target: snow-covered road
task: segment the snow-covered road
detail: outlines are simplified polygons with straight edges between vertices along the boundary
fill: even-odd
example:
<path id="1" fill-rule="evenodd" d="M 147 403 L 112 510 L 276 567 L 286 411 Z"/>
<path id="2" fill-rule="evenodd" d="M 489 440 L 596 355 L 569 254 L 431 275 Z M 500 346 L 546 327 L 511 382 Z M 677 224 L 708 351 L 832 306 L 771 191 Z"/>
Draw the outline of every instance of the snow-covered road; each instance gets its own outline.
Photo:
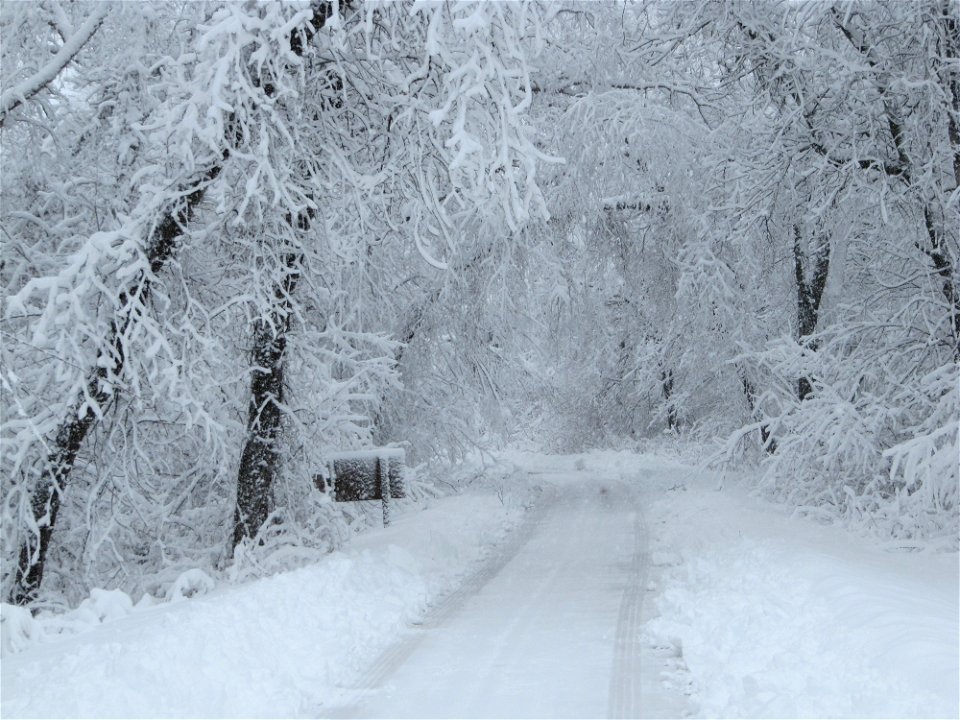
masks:
<path id="1" fill-rule="evenodd" d="M 628 717 L 682 715 L 682 707 L 664 705 L 663 692 L 655 681 L 658 660 L 651 658 L 650 673 L 645 673 L 641 644 L 642 604 L 648 560 L 645 524 L 638 495 L 639 484 L 610 478 L 584 484 L 582 474 L 571 484 L 563 474 L 546 473 L 541 476 L 549 498 L 518 539 L 474 579 L 470 591 L 457 594 L 428 617 L 421 628 L 387 653 L 362 680 L 356 705 L 328 711 L 332 715 L 367 717 Z"/>
<path id="2" fill-rule="evenodd" d="M 956 553 L 920 547 L 905 548 L 798 517 L 753 496 L 731 476 L 721 493 L 715 474 L 661 455 L 597 451 L 573 457 L 513 452 L 479 468 L 455 495 L 407 506 L 387 529 L 369 529 L 317 563 L 243 584 L 221 577 L 190 599 L 145 597 L 135 604 L 121 591 L 92 590 L 89 598 L 68 613 L 32 617 L 24 609 L 2 606 L 0 717 L 674 717 L 953 717 L 960 708 L 960 574 Z"/>

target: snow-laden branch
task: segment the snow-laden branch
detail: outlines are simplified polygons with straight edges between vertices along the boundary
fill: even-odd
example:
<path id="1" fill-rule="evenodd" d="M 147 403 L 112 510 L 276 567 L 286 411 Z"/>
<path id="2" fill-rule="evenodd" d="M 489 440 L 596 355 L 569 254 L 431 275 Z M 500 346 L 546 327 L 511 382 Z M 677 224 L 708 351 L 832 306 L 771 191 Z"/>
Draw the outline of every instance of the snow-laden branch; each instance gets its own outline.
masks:
<path id="1" fill-rule="evenodd" d="M 0 95 L 0 125 L 2 125 L 8 113 L 35 95 L 52 82 L 73 60 L 97 31 L 105 19 L 108 7 L 107 3 L 101 3 L 74 34 L 63 45 L 53 58 L 36 73 L 10 88 Z"/>

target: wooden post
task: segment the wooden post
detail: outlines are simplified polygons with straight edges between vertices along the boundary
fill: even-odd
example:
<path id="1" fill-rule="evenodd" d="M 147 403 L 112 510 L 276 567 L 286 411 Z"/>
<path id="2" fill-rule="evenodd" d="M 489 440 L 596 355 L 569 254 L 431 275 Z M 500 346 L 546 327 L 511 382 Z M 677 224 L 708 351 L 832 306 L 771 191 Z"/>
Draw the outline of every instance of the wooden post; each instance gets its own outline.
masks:
<path id="1" fill-rule="evenodd" d="M 391 486 L 389 468 L 389 458 L 385 458 L 377 457 L 376 464 L 376 473 L 379 481 L 382 498 L 383 525 L 386 527 L 390 525 L 390 506 Z"/>

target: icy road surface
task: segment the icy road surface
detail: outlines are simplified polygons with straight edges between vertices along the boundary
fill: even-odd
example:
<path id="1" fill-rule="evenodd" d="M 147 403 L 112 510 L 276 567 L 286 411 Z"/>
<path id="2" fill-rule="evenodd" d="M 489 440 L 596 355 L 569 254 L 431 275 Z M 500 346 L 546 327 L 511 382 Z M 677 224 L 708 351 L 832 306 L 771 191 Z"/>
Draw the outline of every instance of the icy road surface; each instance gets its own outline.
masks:
<path id="1" fill-rule="evenodd" d="M 663 661 L 641 644 L 644 594 L 648 575 L 647 529 L 637 483 L 611 477 L 587 483 L 583 474 L 541 472 L 545 499 L 517 538 L 463 588 L 434 611 L 417 630 L 385 654 L 361 680 L 355 705 L 326 710 L 334 717 L 680 717 L 687 713 L 682 695 L 668 696 L 658 678 Z"/>

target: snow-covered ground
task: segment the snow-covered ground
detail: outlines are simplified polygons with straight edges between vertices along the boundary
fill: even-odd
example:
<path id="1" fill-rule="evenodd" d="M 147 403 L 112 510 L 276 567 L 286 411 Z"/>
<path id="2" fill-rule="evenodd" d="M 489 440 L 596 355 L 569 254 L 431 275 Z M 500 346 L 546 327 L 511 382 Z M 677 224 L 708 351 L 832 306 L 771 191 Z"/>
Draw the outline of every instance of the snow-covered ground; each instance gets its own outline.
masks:
<path id="1" fill-rule="evenodd" d="M 406 627 L 422 618 L 429 605 L 457 586 L 465 573 L 483 561 L 524 515 L 520 499 L 488 489 L 430 501 L 427 509 L 394 517 L 390 528 L 369 530 L 317 565 L 236 586 L 223 585 L 183 601 L 133 608 L 122 593 L 99 593 L 67 618 L 49 618 L 17 628 L 18 609 L 3 605 L 4 649 L 0 717 L 147 717 L 300 717 L 309 715 L 340 686 L 352 682 Z"/>
<path id="2" fill-rule="evenodd" d="M 596 451 L 579 457 L 507 453 L 495 480 L 398 517 L 389 529 L 368 531 L 317 565 L 240 585 L 221 584 L 204 591 L 204 577 L 184 578 L 188 599 L 133 606 L 123 594 L 100 592 L 67 617 L 28 620 L 16 608 L 3 607 L 2 717 L 291 717 L 417 713 L 410 698 L 428 698 L 431 713 L 449 716 L 548 714 L 612 715 L 958 717 L 958 571 L 956 554 L 896 552 L 844 531 L 789 517 L 730 483 L 718 493 L 716 477 L 662 457 Z M 525 667 L 555 669 L 539 682 Z M 464 683 L 471 680 L 477 699 L 470 702 Z M 540 497 L 537 508 L 523 508 L 531 497 Z M 553 692 L 547 705 L 532 702 Z M 442 664 L 455 654 L 458 668 Z"/>
<path id="3" fill-rule="evenodd" d="M 788 516 L 787 510 L 753 498 L 729 480 L 719 493 L 716 479 L 693 472 L 679 486 L 663 495 L 647 512 L 653 520 L 652 551 L 659 592 L 656 605 L 661 615 L 647 626 L 648 637 L 678 655 L 677 670 L 667 680 L 693 691 L 697 715 L 705 717 L 958 717 L 960 710 L 958 559 L 955 553 L 900 552 L 838 528 Z"/>

